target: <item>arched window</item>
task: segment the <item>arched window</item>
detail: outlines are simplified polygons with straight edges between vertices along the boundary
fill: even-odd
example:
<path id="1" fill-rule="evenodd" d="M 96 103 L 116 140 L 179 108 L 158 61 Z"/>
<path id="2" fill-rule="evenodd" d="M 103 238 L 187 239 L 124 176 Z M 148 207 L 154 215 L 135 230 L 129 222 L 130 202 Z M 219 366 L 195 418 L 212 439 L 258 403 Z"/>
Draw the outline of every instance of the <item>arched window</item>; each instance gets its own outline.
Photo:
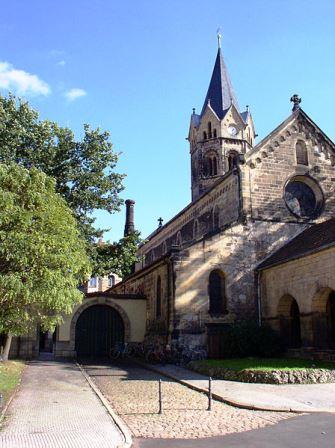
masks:
<path id="1" fill-rule="evenodd" d="M 109 275 L 108 278 L 108 285 L 109 287 L 113 287 L 115 284 L 115 276 L 113 275 Z"/>
<path id="2" fill-rule="evenodd" d="M 208 122 L 208 137 L 209 139 L 212 138 L 212 126 L 211 122 Z"/>
<path id="3" fill-rule="evenodd" d="M 207 134 L 205 130 L 203 133 L 203 139 L 206 140 L 207 138 Z"/>
<path id="4" fill-rule="evenodd" d="M 158 276 L 156 284 L 156 318 L 160 318 L 161 316 L 161 278 L 162 277 Z"/>
<path id="5" fill-rule="evenodd" d="M 234 152 L 230 152 L 228 158 L 228 167 L 229 171 L 234 169 L 237 168 L 238 164 L 238 153 Z"/>
<path id="6" fill-rule="evenodd" d="M 305 142 L 304 142 L 300 140 L 296 143 L 296 148 L 295 146 L 296 152 L 296 158 L 297 164 L 303 165 L 307 165 L 308 167 L 308 157 L 307 148 Z"/>
<path id="7" fill-rule="evenodd" d="M 296 301 L 292 296 L 288 295 L 284 295 L 279 301 L 278 306 L 278 315 L 280 323 L 280 331 L 282 339 L 286 346 L 290 348 L 296 348 L 301 346 L 300 314 L 299 307 Z"/>
<path id="8" fill-rule="evenodd" d="M 216 138 L 217 138 L 217 132 L 215 128 L 213 131 L 213 137 Z"/>
<path id="9" fill-rule="evenodd" d="M 215 270 L 210 273 L 209 278 L 209 284 L 208 288 L 209 296 L 209 314 L 222 314 L 227 312 L 226 300 L 225 289 L 225 277 L 223 273 L 219 270 Z"/>
<path id="10" fill-rule="evenodd" d="M 212 176 L 216 176 L 218 173 L 218 164 L 217 159 L 215 153 L 211 153 L 206 156 L 204 164 L 204 175 L 207 176 L 211 177 Z"/>
<path id="11" fill-rule="evenodd" d="M 89 286 L 91 287 L 95 287 L 93 288 L 97 287 L 97 277 L 92 277 L 89 282 Z"/>
<path id="12" fill-rule="evenodd" d="M 218 164 L 217 159 L 215 156 L 213 159 L 213 174 L 214 176 L 218 174 Z"/>

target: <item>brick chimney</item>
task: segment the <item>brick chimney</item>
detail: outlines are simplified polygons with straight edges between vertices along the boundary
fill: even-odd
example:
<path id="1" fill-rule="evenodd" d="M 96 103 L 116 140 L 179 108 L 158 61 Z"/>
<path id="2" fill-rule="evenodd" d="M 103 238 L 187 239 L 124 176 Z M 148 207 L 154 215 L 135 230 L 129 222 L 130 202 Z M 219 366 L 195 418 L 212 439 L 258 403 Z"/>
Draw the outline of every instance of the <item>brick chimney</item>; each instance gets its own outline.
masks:
<path id="1" fill-rule="evenodd" d="M 135 231 L 134 220 L 134 207 L 135 201 L 130 199 L 125 200 L 126 208 L 126 219 L 124 231 L 124 236 L 127 236 L 131 234 Z"/>

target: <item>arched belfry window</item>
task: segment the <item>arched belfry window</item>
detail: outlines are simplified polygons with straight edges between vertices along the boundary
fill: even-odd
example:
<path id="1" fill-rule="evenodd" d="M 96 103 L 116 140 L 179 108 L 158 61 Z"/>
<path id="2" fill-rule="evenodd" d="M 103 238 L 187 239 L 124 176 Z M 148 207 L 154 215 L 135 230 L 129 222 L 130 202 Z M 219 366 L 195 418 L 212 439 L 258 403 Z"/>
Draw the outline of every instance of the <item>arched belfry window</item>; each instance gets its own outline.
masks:
<path id="1" fill-rule="evenodd" d="M 204 166 L 204 173 L 206 177 L 216 176 L 218 173 L 218 162 L 215 153 L 211 153 L 206 156 Z"/>
<path id="2" fill-rule="evenodd" d="M 209 294 L 209 314 L 223 314 L 227 312 L 227 303 L 225 291 L 225 276 L 223 272 L 219 270 L 215 270 L 210 273 L 209 278 L 208 292 Z"/>
<path id="3" fill-rule="evenodd" d="M 208 137 L 209 139 L 212 138 L 212 126 L 211 122 L 208 122 Z"/>
<path id="4" fill-rule="evenodd" d="M 156 318 L 162 317 L 161 316 L 161 298 L 162 294 L 161 291 L 161 278 L 162 277 L 158 276 L 156 284 Z"/>
<path id="5" fill-rule="evenodd" d="M 230 152 L 228 158 L 228 167 L 229 171 L 233 170 L 233 169 L 237 168 L 238 164 L 238 153 L 234 152 Z"/>
<path id="6" fill-rule="evenodd" d="M 296 149 L 296 158 L 297 164 L 303 165 L 307 165 L 308 167 L 308 154 L 306 145 L 304 141 L 300 140 L 296 143 L 295 151 Z"/>

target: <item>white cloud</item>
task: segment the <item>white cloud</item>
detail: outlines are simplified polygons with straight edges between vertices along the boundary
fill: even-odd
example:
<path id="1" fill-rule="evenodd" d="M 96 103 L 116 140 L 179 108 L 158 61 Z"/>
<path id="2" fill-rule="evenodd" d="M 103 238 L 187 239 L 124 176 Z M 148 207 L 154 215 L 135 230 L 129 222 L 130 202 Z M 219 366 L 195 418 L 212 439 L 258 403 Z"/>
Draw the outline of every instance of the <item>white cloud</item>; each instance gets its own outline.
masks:
<path id="1" fill-rule="evenodd" d="M 14 90 L 17 94 L 28 95 L 47 95 L 52 91 L 47 83 L 43 81 L 36 75 L 31 74 L 22 70 L 15 69 L 9 62 L 0 62 L 0 88 L 8 90 Z"/>
<path id="2" fill-rule="evenodd" d="M 65 60 L 61 60 L 57 62 L 57 66 L 65 66 L 66 65 L 66 61 Z"/>
<path id="3" fill-rule="evenodd" d="M 86 95 L 88 93 L 84 90 L 79 88 L 73 88 L 66 92 L 65 91 L 65 96 L 68 100 L 69 101 L 73 101 L 77 99 Z"/>

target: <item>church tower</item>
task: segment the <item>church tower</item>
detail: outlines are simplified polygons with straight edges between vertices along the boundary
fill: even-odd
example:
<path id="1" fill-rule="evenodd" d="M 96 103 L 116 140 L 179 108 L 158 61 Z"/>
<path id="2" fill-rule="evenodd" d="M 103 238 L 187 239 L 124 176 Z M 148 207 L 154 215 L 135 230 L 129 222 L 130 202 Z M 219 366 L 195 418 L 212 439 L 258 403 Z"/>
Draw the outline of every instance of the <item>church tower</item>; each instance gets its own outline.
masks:
<path id="1" fill-rule="evenodd" d="M 214 183 L 227 172 L 233 169 L 244 160 L 244 154 L 252 148 L 255 140 L 255 132 L 252 118 L 248 106 L 244 112 L 240 112 L 224 60 L 221 48 L 221 35 L 218 33 L 218 50 L 212 75 L 206 97 L 200 115 L 196 114 L 194 108 L 192 113 L 188 138 L 190 144 L 191 168 L 192 202 L 211 188 Z"/>

